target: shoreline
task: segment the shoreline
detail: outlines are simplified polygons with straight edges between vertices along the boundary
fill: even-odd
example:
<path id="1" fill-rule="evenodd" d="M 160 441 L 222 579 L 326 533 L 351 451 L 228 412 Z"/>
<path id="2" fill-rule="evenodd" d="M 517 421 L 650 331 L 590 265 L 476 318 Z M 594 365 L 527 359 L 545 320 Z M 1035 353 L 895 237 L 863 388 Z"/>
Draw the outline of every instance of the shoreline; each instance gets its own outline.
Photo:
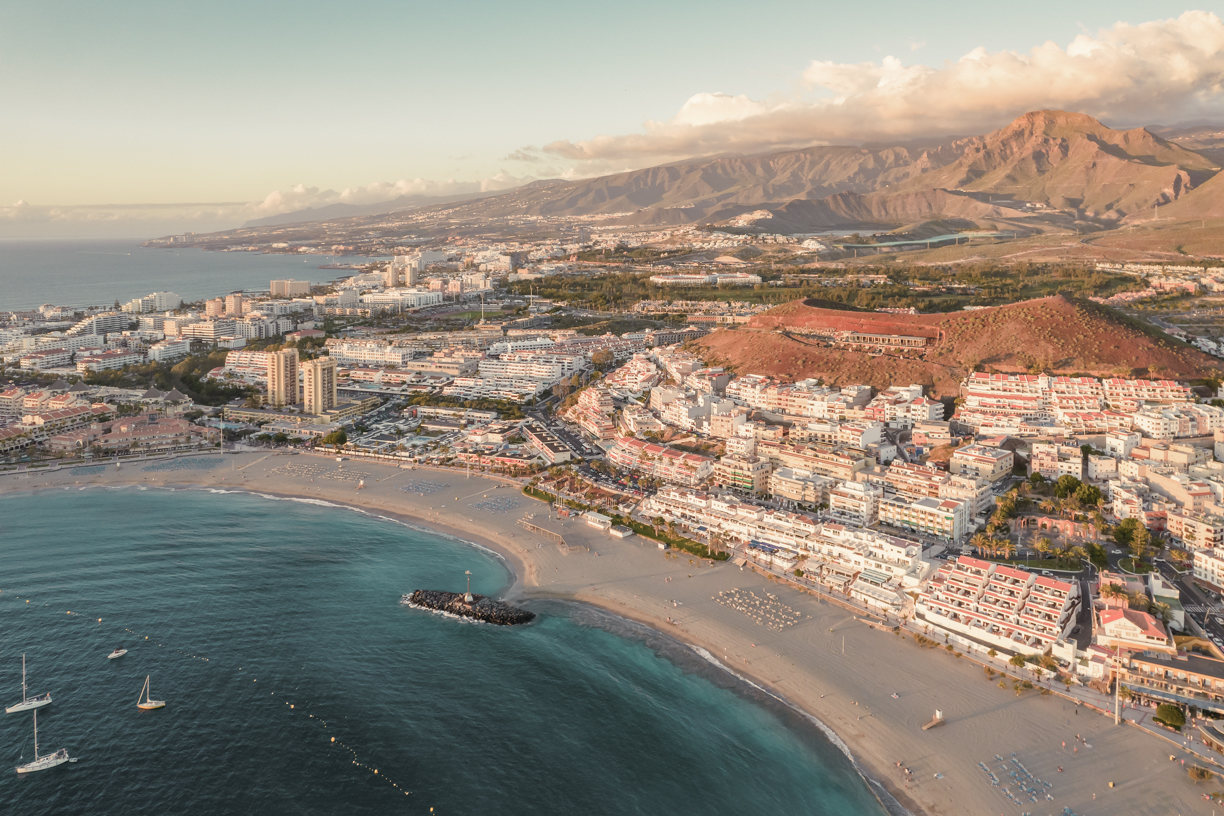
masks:
<path id="1" fill-rule="evenodd" d="M 1084 816 L 1126 808 L 1135 813 L 1197 812 L 1201 792 L 1168 759 L 1170 748 L 1130 728 L 1115 729 L 1103 716 L 1072 716 L 1062 701 L 1032 692 L 1021 698 L 984 682 L 976 667 L 855 621 L 850 613 L 766 576 L 725 563 L 709 566 L 684 553 L 664 553 L 640 538 L 612 539 L 577 520 L 540 519 L 544 504 L 497 480 L 437 469 L 403 470 L 357 459 L 338 463 L 314 456 L 238 452 L 220 458 L 232 467 L 143 474 L 137 464 L 73 479 L 73 470 L 0 475 L 0 495 L 120 485 L 249 493 L 266 498 L 338 506 L 494 553 L 512 575 L 503 597 L 510 601 L 556 601 L 586 606 L 643 627 L 679 645 L 732 680 L 791 710 L 845 755 L 886 812 L 930 816 L 937 814 L 1007 812 L 1012 806 L 976 764 L 1015 752 L 1040 776 L 1056 782 L 1054 808 L 1070 807 Z M 777 632 L 716 600 L 727 592 L 749 592 L 764 603 L 784 606 L 805 620 Z M 537 540 L 513 522 L 524 513 L 590 551 L 569 553 Z M 1078 756 L 1058 752 L 1058 744 L 1078 732 L 1091 734 L 1095 750 Z M 510 513 L 461 503 L 480 495 L 519 501 Z M 441 487 L 422 496 L 394 488 L 396 480 L 434 481 Z M 925 733 L 919 729 L 937 706 L 946 710 L 949 724 Z M 353 473 L 368 474 L 364 489 L 355 489 Z M 896 763 L 913 768 L 914 776 L 903 776 Z M 1051 773 L 1064 764 L 1071 773 Z"/>

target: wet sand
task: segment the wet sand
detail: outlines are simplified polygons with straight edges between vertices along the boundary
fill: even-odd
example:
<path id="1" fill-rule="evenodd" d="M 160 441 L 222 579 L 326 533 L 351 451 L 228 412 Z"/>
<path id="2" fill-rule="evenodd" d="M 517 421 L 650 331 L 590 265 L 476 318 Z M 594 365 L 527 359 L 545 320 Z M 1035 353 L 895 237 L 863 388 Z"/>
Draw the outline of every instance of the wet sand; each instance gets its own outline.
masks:
<path id="1" fill-rule="evenodd" d="M 710 658 L 819 720 L 849 750 L 866 774 L 882 783 L 908 810 L 930 814 L 1061 814 L 1066 806 L 1081 815 L 1210 813 L 1200 794 L 1220 784 L 1193 785 L 1181 764 L 1168 759 L 1190 757 L 1161 740 L 1072 705 L 1057 696 L 998 688 L 979 665 L 856 621 L 850 613 L 764 575 L 726 563 L 712 565 L 682 553 L 664 553 L 652 542 L 636 536 L 619 540 L 577 519 L 548 519 L 548 506 L 523 495 L 514 482 L 429 468 L 407 470 L 362 461 L 257 452 L 227 455 L 215 470 L 144 471 L 142 462 L 83 476 L 71 470 L 0 475 L 0 493 L 105 485 L 230 489 L 350 505 L 477 543 L 503 555 L 516 577 L 506 596 L 510 601 L 548 598 L 584 601 L 650 626 L 707 653 Z M 1019 792 L 995 755 L 1009 762 L 1013 753 L 1034 776 L 1052 783 L 1053 801 L 1023 797 L 1021 807 L 1004 797 L 1003 786 Z M 534 522 L 565 537 L 568 550 L 523 529 L 515 520 L 534 512 Z M 400 488 L 426 482 L 446 486 L 424 496 Z M 471 505 L 500 498 L 519 504 L 508 511 Z M 947 723 L 929 731 L 921 730 L 939 708 Z M 1002 782 L 997 788 L 977 763 L 984 762 Z"/>

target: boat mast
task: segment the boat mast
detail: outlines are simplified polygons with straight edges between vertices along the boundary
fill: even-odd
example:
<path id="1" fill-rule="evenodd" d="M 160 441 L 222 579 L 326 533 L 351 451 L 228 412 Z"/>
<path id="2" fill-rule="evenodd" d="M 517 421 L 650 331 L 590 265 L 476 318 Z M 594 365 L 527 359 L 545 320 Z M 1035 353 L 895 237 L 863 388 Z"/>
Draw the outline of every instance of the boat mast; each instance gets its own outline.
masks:
<path id="1" fill-rule="evenodd" d="M 26 702 L 27 698 L 26 670 L 26 665 L 25 656 L 23 653 L 23 681 L 22 685 L 23 691 L 23 698 L 22 703 Z"/>
<path id="2" fill-rule="evenodd" d="M 35 710 L 33 715 L 34 723 L 34 736 L 35 744 L 34 748 L 35 752 L 35 763 L 38 759 L 38 744 L 37 721 L 37 710 Z"/>

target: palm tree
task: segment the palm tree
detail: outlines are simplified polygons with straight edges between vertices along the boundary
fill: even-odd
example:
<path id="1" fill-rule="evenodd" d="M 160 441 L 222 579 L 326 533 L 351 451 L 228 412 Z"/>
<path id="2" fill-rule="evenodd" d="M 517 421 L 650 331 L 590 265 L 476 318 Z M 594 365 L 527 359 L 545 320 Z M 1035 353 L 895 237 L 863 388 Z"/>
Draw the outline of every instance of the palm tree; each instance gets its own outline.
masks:
<path id="1" fill-rule="evenodd" d="M 1102 598 L 1114 600 L 1127 597 L 1127 593 L 1124 587 L 1116 583 L 1112 583 L 1101 587 L 1099 593 Z"/>
<path id="2" fill-rule="evenodd" d="M 968 543 L 979 556 L 983 555 L 985 546 L 987 539 L 985 535 L 979 532 L 974 534 Z"/>
<path id="3" fill-rule="evenodd" d="M 1013 557 L 1015 552 L 1015 546 L 1009 538 L 997 539 L 996 546 L 1004 559 L 1009 559 Z"/>
<path id="4" fill-rule="evenodd" d="M 1163 622 L 1167 624 L 1172 620 L 1172 612 L 1169 604 L 1161 602 L 1155 602 L 1151 608 L 1151 612 Z"/>
<path id="5" fill-rule="evenodd" d="M 1044 556 L 1051 550 L 1052 544 L 1051 540 L 1045 536 L 1041 536 L 1035 543 L 1033 547 L 1038 553 Z"/>

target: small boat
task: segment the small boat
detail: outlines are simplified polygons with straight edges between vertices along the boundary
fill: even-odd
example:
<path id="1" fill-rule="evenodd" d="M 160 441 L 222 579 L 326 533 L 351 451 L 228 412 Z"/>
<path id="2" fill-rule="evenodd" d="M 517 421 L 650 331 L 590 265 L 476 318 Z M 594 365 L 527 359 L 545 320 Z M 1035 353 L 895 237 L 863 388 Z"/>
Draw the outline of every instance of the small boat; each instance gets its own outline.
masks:
<path id="1" fill-rule="evenodd" d="M 128 653 L 126 649 L 120 648 L 116 648 L 113 652 L 108 655 L 108 659 L 115 659 L 123 656 Z"/>
<path id="2" fill-rule="evenodd" d="M 66 750 L 62 748 L 52 754 L 39 757 L 38 750 L 37 714 L 36 710 L 33 715 L 34 721 L 34 732 L 35 742 L 34 751 L 35 757 L 33 761 L 16 767 L 16 773 L 22 774 L 45 770 L 69 762 L 77 762 L 76 758 L 70 758 Z"/>
<path id="3" fill-rule="evenodd" d="M 23 698 L 21 702 L 5 708 L 5 713 L 16 713 L 37 709 L 52 704 L 52 699 L 50 693 L 46 693 L 32 697 L 27 696 L 25 656 L 23 653 L 23 680 L 22 684 Z"/>
<path id="4" fill-rule="evenodd" d="M 150 689 L 150 676 L 146 676 L 146 681 L 142 689 L 141 695 L 138 699 L 138 708 L 142 710 L 153 710 L 165 707 L 165 701 L 156 700 L 152 700 L 149 695 Z"/>

